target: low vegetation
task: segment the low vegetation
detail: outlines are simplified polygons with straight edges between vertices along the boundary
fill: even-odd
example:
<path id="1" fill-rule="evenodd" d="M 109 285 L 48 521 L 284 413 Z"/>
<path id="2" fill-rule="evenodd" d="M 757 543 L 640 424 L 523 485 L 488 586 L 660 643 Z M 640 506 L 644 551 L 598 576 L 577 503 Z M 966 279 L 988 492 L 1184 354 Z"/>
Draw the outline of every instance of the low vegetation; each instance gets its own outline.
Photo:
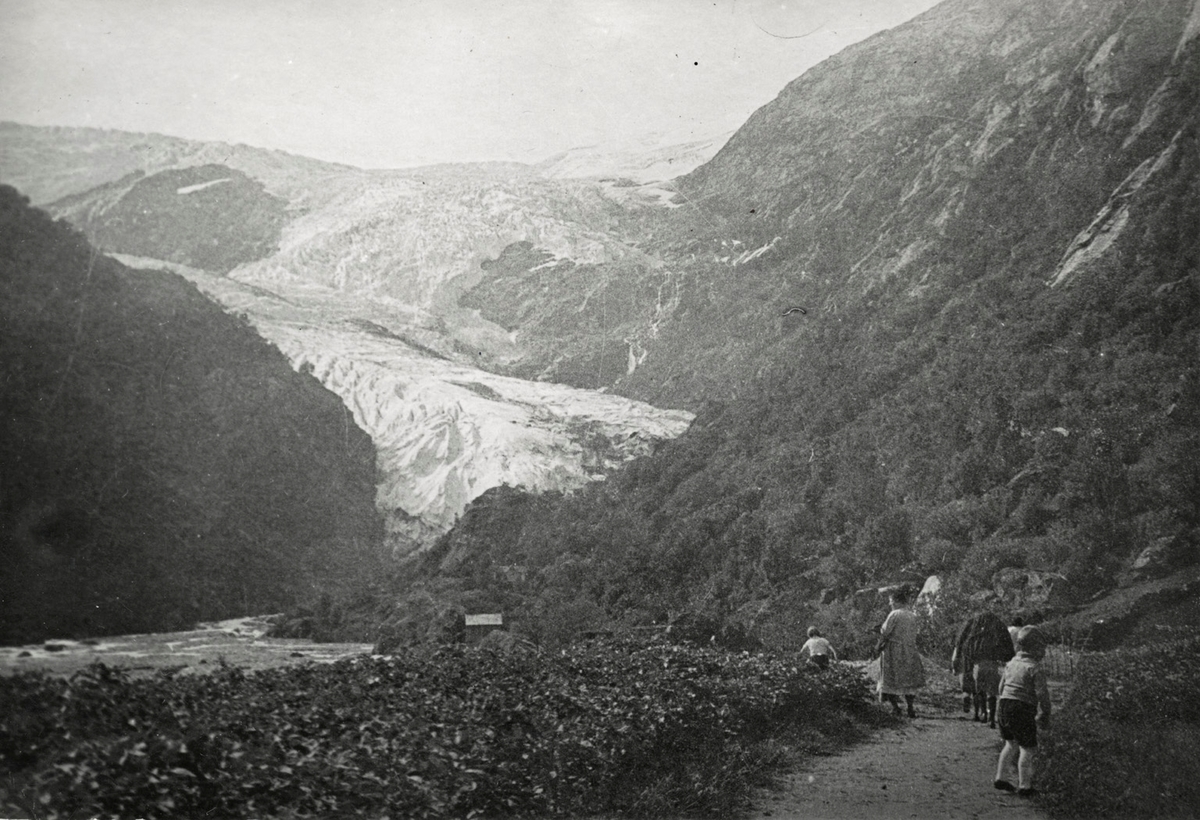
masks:
<path id="1" fill-rule="evenodd" d="M 1132 649 L 1086 655 L 1077 668 L 1074 687 L 1045 744 L 1047 764 L 1043 788 L 1047 807 L 1058 817 L 1111 817 L 1132 818 L 1195 817 L 1200 806 L 1200 703 L 1192 690 L 1200 670 L 1200 633 L 1193 627 L 1187 635 Z"/>
<path id="2" fill-rule="evenodd" d="M 529 815 L 728 816 L 746 806 L 751 789 L 812 744 L 849 737 L 871 714 L 867 681 L 849 665 L 814 672 L 793 655 L 732 654 L 711 649 L 623 639 L 577 644 L 558 653 L 455 646 L 407 657 L 361 657 L 328 665 L 245 673 L 228 665 L 205 677 L 168 674 L 139 679 L 100 664 L 67 679 L 31 674 L 0 678 L 0 810 L 49 818 L 84 816 L 487 817 Z"/>

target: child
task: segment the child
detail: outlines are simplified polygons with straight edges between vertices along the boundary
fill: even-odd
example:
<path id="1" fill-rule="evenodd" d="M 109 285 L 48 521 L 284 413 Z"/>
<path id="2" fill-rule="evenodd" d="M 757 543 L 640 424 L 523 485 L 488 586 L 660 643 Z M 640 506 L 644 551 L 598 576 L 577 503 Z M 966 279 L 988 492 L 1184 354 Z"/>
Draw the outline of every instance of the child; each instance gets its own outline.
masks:
<path id="1" fill-rule="evenodd" d="M 828 668 L 829 662 L 837 659 L 835 651 L 827 639 L 823 638 L 816 626 L 810 626 L 807 631 L 808 639 L 800 650 L 802 654 L 807 653 L 809 657 L 809 662 L 822 669 Z"/>
<path id="2" fill-rule="evenodd" d="M 1035 626 L 1021 627 L 1017 635 L 1017 655 L 1006 665 L 1001 679 L 998 706 L 1000 735 L 1006 744 L 1000 753 L 994 787 L 1006 791 L 1014 791 L 1021 796 L 1034 796 L 1036 792 L 1032 785 L 1036 752 L 1038 728 L 1049 729 L 1051 705 L 1046 678 L 1040 663 L 1045 654 L 1047 642 L 1042 632 Z M 1016 774 L 1017 786 L 1012 784 Z"/>
<path id="3" fill-rule="evenodd" d="M 1021 628 L 1025 626 L 1024 620 L 1021 616 L 1017 616 L 1012 619 L 1011 625 L 1007 628 L 1014 647 L 1014 652 L 1016 649 L 1016 644 L 1017 636 Z"/>

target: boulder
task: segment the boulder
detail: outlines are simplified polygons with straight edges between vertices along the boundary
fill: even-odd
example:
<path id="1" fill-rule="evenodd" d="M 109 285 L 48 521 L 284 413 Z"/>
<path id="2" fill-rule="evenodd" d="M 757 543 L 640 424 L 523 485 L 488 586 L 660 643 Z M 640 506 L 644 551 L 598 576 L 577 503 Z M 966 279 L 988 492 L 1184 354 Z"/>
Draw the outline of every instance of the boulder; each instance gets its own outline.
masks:
<path id="1" fill-rule="evenodd" d="M 1181 536 L 1165 536 L 1156 539 L 1136 556 L 1128 568 L 1120 576 L 1118 581 L 1121 586 L 1129 586 L 1137 583 L 1167 576 L 1188 564 L 1196 562 L 1196 545 L 1188 538 Z"/>
<path id="2" fill-rule="evenodd" d="M 995 599 L 1002 601 L 1007 608 L 1012 610 L 1055 609 L 1062 605 L 1069 590 L 1068 580 L 1063 574 L 1053 572 L 1011 567 L 1006 567 L 995 573 L 992 579 L 992 591 Z"/>

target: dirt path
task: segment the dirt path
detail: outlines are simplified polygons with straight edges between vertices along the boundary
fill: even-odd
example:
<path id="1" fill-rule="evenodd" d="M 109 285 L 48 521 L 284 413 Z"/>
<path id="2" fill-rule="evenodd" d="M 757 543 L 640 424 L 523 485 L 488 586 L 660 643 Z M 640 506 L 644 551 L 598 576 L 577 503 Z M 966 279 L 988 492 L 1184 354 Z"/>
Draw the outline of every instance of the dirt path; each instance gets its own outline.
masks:
<path id="1" fill-rule="evenodd" d="M 763 793 L 751 820 L 885 820 L 939 818 L 994 820 L 1045 820 L 1046 816 L 1026 798 L 995 790 L 992 785 L 997 757 L 1002 744 L 996 732 L 962 714 L 939 710 L 926 705 L 922 715 L 898 728 L 881 730 L 875 739 L 833 756 L 812 759 L 787 778 L 781 790 Z"/>

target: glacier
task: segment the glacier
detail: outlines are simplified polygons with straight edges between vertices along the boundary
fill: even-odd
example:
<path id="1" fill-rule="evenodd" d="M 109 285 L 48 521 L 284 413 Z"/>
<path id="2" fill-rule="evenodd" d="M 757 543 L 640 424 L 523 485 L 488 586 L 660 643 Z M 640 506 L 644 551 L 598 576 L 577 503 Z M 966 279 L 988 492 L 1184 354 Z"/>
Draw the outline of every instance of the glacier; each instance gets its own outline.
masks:
<path id="1" fill-rule="evenodd" d="M 113 254 L 126 266 L 169 270 L 182 275 L 231 313 L 242 315 L 300 371 L 310 373 L 344 401 L 356 424 L 369 434 L 376 448 L 377 480 L 376 505 L 385 518 L 390 549 L 397 558 L 420 553 L 451 527 L 469 503 L 490 488 L 506 484 L 534 492 L 568 491 L 604 477 L 623 462 L 651 452 L 657 444 L 682 434 L 694 416 L 685 410 L 661 408 L 608 393 L 510 377 L 476 368 L 392 331 L 400 317 L 417 332 L 425 318 L 421 308 L 356 298 L 344 292 L 309 282 L 275 282 L 275 290 L 159 260 Z"/>

